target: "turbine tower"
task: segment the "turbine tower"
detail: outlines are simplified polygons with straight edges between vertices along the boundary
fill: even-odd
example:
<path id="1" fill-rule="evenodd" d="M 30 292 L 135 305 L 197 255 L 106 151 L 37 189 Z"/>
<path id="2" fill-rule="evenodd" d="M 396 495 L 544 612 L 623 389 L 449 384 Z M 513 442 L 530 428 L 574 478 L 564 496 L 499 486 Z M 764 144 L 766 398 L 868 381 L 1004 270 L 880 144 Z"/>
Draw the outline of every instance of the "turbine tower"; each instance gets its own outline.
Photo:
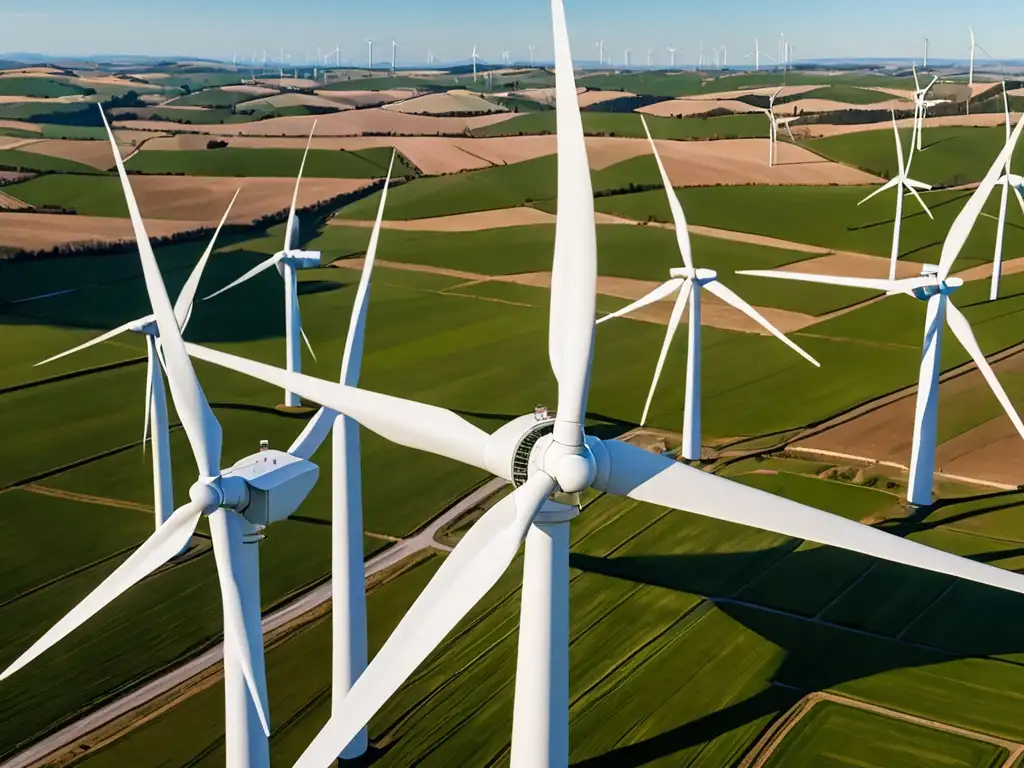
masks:
<path id="1" fill-rule="evenodd" d="M 1019 433 L 1024 439 L 1024 426 L 980 348 L 966 318 L 948 298 L 964 284 L 962 279 L 950 276 L 952 268 L 989 196 L 1003 174 L 1024 126 L 1021 120 L 985 178 L 956 218 L 943 244 L 941 260 L 938 265 L 924 265 L 921 277 L 898 280 L 883 280 L 804 274 L 792 272 L 752 271 L 739 273 L 824 284 L 857 287 L 889 293 L 906 293 L 926 303 L 923 351 L 919 375 L 908 493 L 908 502 L 921 508 L 932 504 L 937 437 L 938 388 L 941 365 L 941 345 L 944 322 L 977 365 L 986 381 Z"/>
<path id="2" fill-rule="evenodd" d="M 368 49 L 368 70 L 372 72 L 373 68 L 373 47 L 374 43 L 373 40 L 367 39 Z"/>
<path id="3" fill-rule="evenodd" d="M 272 267 L 276 267 L 284 282 L 286 351 L 287 370 L 297 373 L 301 372 L 301 350 L 300 337 L 304 341 L 312 356 L 316 358 L 309 340 L 301 326 L 300 311 L 297 288 L 297 270 L 319 267 L 321 262 L 321 252 L 299 250 L 299 221 L 296 214 L 298 195 L 307 158 L 317 123 L 314 121 L 296 180 L 285 235 L 283 249 L 259 264 L 225 287 L 205 298 L 210 299 L 220 295 L 245 282 Z M 301 398 L 294 392 L 286 390 L 284 405 L 288 407 L 301 407 Z"/>
<path id="4" fill-rule="evenodd" d="M 604 40 L 603 38 L 598 42 L 594 44 L 599 50 L 599 65 L 603 67 L 605 63 L 604 50 Z"/>
<path id="5" fill-rule="evenodd" d="M 769 109 L 763 110 L 770 122 L 769 148 L 769 166 L 774 167 L 777 163 L 778 133 L 779 127 L 784 127 L 791 141 L 795 143 L 795 139 L 789 125 L 799 119 L 799 116 L 794 116 L 782 118 L 777 117 L 774 112 L 774 105 L 777 98 L 784 89 L 780 88 L 770 97 Z"/>
<path id="6" fill-rule="evenodd" d="M 674 69 L 676 65 L 676 55 L 677 49 L 673 47 L 669 47 L 668 51 L 670 55 L 670 68 Z"/>
<path id="7" fill-rule="evenodd" d="M 933 76 L 932 80 L 925 88 L 921 88 L 916 66 L 912 65 L 912 70 L 915 81 L 915 91 L 914 95 L 915 107 L 914 129 L 916 136 L 916 151 L 923 151 L 922 140 L 924 124 L 926 118 L 927 108 L 948 102 L 945 100 L 927 100 L 927 94 L 939 78 Z"/>
<path id="8" fill-rule="evenodd" d="M 653 48 L 649 48 L 647 54 L 647 67 L 650 68 L 653 66 L 653 58 L 654 52 Z"/>
<path id="9" fill-rule="evenodd" d="M 535 46 L 531 44 L 528 46 L 530 57 L 530 66 L 532 69 L 535 65 Z"/>
<path id="10" fill-rule="evenodd" d="M 478 77 L 477 64 L 479 58 L 477 50 L 477 46 L 474 46 L 472 52 L 472 56 L 473 76 L 474 82 L 477 82 Z"/>
<path id="11" fill-rule="evenodd" d="M 1006 218 L 1009 192 L 1012 188 L 1023 213 L 1024 211 L 1024 198 L 1020 189 L 1024 186 L 1024 178 L 1011 172 L 1012 156 L 1008 156 L 1004 171 L 998 182 L 1001 189 L 1000 211 L 997 222 L 997 229 L 990 294 L 990 300 L 994 301 L 999 297 Z M 1006 141 L 1010 142 L 1012 127 L 1005 80 L 1003 86 L 1003 93 L 1006 128 Z"/>
<path id="12" fill-rule="evenodd" d="M 626 316 L 639 309 L 678 293 L 640 423 L 645 426 L 653 398 L 670 346 L 689 299 L 688 344 L 684 413 L 682 455 L 686 460 L 697 461 L 701 459 L 701 296 L 703 288 L 745 314 L 814 365 L 820 367 L 816 360 L 777 329 L 752 306 L 720 282 L 715 270 L 695 268 L 685 215 L 646 124 L 646 120 L 642 115 L 642 121 L 663 181 L 673 219 L 677 242 L 683 262 L 683 268 L 670 270 L 670 280 L 633 304 L 600 319 L 598 325 L 614 318 Z"/>
<path id="13" fill-rule="evenodd" d="M 755 71 L 760 71 L 760 59 L 763 57 L 767 59 L 773 59 L 773 57 L 768 54 L 761 51 L 759 45 L 759 40 L 755 38 L 755 45 L 754 50 L 747 54 L 744 58 L 754 57 Z"/>
<path id="14" fill-rule="evenodd" d="M 359 427 L 356 421 L 322 407 L 288 453 L 308 461 L 330 434 L 332 439 L 332 712 L 339 712 L 345 697 L 367 665 L 366 589 L 363 552 L 362 472 Z M 387 196 L 396 157 L 393 153 L 366 255 L 349 326 L 339 380 L 342 385 L 357 388 L 361 371 L 371 280 Z M 368 747 L 368 732 L 364 729 L 338 753 L 343 760 L 354 759 L 364 754 Z"/>
<path id="15" fill-rule="evenodd" d="M 910 154 L 906 165 L 904 165 L 904 153 L 896 122 L 895 114 L 893 110 L 892 119 L 898 164 L 898 175 L 860 201 L 859 206 L 876 196 L 895 187 L 897 191 L 896 211 L 890 260 L 889 281 L 896 280 L 896 271 L 900 248 L 900 237 L 903 214 L 903 198 L 905 190 L 913 195 L 930 218 L 934 219 L 933 215 L 918 193 L 918 190 L 932 190 L 931 185 L 916 181 L 909 177 L 914 151 L 915 137 L 916 131 L 912 133 Z"/>
<path id="16" fill-rule="evenodd" d="M 269 725 L 260 605 L 258 543 L 266 526 L 289 517 L 313 488 L 318 474 L 317 466 L 279 451 L 262 451 L 221 470 L 222 429 L 194 372 L 132 189 L 114 138 L 103 116 L 138 247 L 173 402 L 195 459 L 198 477 L 189 491 L 190 501 L 181 507 L 128 558 L 74 608 L 18 658 L 0 676 L 3 680 L 42 654 L 137 583 L 149 576 L 186 547 L 202 517 L 207 517 L 220 584 L 224 621 L 224 646 L 226 762 L 229 766 L 269 768 Z"/>
<path id="17" fill-rule="evenodd" d="M 325 768 L 482 599 L 509 568 L 526 541 L 510 763 L 515 768 L 555 768 L 568 765 L 569 650 L 568 523 L 579 511 L 578 502 L 560 506 L 548 498 L 555 492 L 572 495 L 593 489 L 641 501 L 758 528 L 1024 594 L 1023 576 L 951 554 L 715 476 L 627 444 L 586 435 L 584 425 L 593 352 L 595 300 L 597 278 L 595 218 L 592 187 L 561 0 L 552 0 L 558 110 L 559 197 L 548 343 L 550 361 L 558 386 L 558 411 L 534 410 L 489 435 L 450 410 L 306 377 L 215 350 L 188 344 L 188 351 L 196 357 L 280 386 L 293 386 L 389 440 L 480 468 L 513 482 L 515 490 L 482 516 L 453 550 L 318 735 L 296 762 L 297 768 Z"/>
<path id="18" fill-rule="evenodd" d="M 924 48 L 923 69 L 927 70 L 928 66 L 928 61 L 930 45 L 930 41 L 928 37 L 924 37 Z"/>
<path id="19" fill-rule="evenodd" d="M 128 322 L 83 344 L 35 364 L 41 366 L 111 339 L 123 333 L 130 331 L 144 336 L 147 346 L 147 378 L 144 411 L 143 447 L 144 451 L 152 423 L 152 455 L 155 529 L 159 529 L 171 516 L 174 510 L 170 444 L 170 433 L 159 331 L 155 316 L 151 314 Z M 212 254 L 221 231 L 241 190 L 237 190 L 230 202 L 210 242 L 182 288 L 174 305 L 174 315 L 179 328 L 183 334 L 191 319 L 196 295 L 204 270 Z"/>
<path id="20" fill-rule="evenodd" d="M 397 43 L 393 37 L 392 42 L 392 59 L 391 72 L 393 77 L 396 73 L 397 69 L 397 51 L 400 47 Z"/>

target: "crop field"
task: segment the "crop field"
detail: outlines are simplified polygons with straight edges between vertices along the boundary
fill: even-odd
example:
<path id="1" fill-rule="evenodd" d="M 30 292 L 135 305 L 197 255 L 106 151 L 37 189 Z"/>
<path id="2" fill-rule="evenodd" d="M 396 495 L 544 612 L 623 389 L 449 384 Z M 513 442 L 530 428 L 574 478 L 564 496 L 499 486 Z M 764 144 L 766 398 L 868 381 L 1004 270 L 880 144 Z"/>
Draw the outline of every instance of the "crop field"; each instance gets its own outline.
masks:
<path id="1" fill-rule="evenodd" d="M 912 723 L 898 721 L 873 712 L 868 712 L 826 701 L 814 706 L 780 745 L 766 764 L 767 768 L 781 768 L 792 765 L 813 765 L 825 768 L 838 768 L 850 765 L 851 754 L 868 764 L 892 768 L 914 768 L 925 765 L 941 765 L 957 768 L 997 768 L 1007 759 L 1008 752 L 1000 747 Z"/>
<path id="2" fill-rule="evenodd" d="M 64 158 L 50 156 L 13 149 L 0 150 L 0 168 L 11 170 L 42 172 L 51 172 L 89 174 L 97 173 L 97 169 L 89 165 Z"/>
<path id="3" fill-rule="evenodd" d="M 857 205 L 875 187 L 779 187 L 752 186 L 685 188 L 677 190 L 690 223 L 745 232 L 841 250 L 885 256 L 890 254 L 895 201 L 892 194 L 879 195 L 863 205 Z M 921 263 L 937 263 L 943 241 L 954 219 L 970 195 L 969 191 L 944 190 L 926 194 L 924 198 L 935 218 L 930 220 L 913 199 L 906 200 L 901 238 L 901 259 Z M 595 202 L 598 211 L 636 220 L 672 221 L 663 190 L 603 197 Z M 962 269 L 989 262 L 994 249 L 996 226 L 990 219 L 982 217 L 968 239 L 957 264 Z M 1024 228 L 1014 225 L 1011 211 L 1005 237 L 1007 258 L 1024 246 Z M 998 195 L 988 200 L 985 212 L 995 216 L 998 212 Z M 552 210 L 552 205 L 543 202 L 538 207 Z"/>
<path id="4" fill-rule="evenodd" d="M 20 96 L 34 98 L 55 98 L 69 96 L 87 95 L 96 92 L 91 89 L 79 86 L 67 81 L 40 77 L 0 77 L 0 96 Z"/>
<path id="5" fill-rule="evenodd" d="M 779 563 L 800 557 L 794 542 L 776 536 L 604 497 L 591 505 L 574 524 L 571 563 L 571 758 L 573 765 L 602 766 L 670 761 L 672 765 L 731 766 L 747 752 L 765 727 L 801 698 L 800 691 L 777 685 L 820 685 L 919 716 L 973 728 L 988 708 L 1008 705 L 1015 681 L 1024 677 L 1017 666 L 990 659 L 961 658 L 850 632 L 841 626 L 812 624 L 787 612 L 769 611 L 744 599 L 744 586 L 753 580 L 773 582 L 775 596 L 791 591 L 798 573 L 779 572 Z M 508 758 L 521 566 L 517 563 L 371 724 L 377 765 L 479 764 Z M 275 761 L 293 761 L 327 718 L 329 626 L 323 621 L 268 652 Z M 877 741 L 863 748 L 882 758 L 898 759 L 912 743 L 918 754 L 950 754 L 973 768 L 989 765 L 999 749 L 874 715 L 865 718 L 819 704 L 821 715 L 812 714 L 782 742 L 779 754 L 805 754 L 807 749 L 829 750 L 841 724 L 853 738 Z M 221 689 L 214 686 L 80 763 L 91 768 L 127 764 L 148 745 L 173 740 L 174 760 L 221 761 Z M 438 564 L 438 557 L 372 593 L 369 598 L 371 652 L 378 646 Z M 775 491 L 833 506 L 813 493 L 817 482 L 838 509 L 855 507 L 864 489 L 782 475 Z M 1018 739 L 1017 703 L 979 730 Z M 972 595 L 981 611 L 1020 605 L 1020 598 L 1004 598 L 991 589 Z M 939 691 L 971 684 L 978 688 L 963 707 L 937 697 Z M 801 573 L 807 585 L 837 551 L 819 549 L 820 564 L 807 563 Z M 942 641 L 942 627 L 935 627 L 928 640 Z M 882 588 L 903 583 L 894 572 Z M 905 623 L 920 612 L 904 609 Z M 1002 686 L 992 686 L 997 675 L 1005 675 Z M 465 738 L 470 720 L 475 738 Z M 839 744 L 839 753 L 858 754 Z M 878 591 L 860 601 L 878 600 Z"/>
<path id="6" fill-rule="evenodd" d="M 254 115 L 242 112 L 236 112 L 230 108 L 199 108 L 179 109 L 172 106 L 166 107 L 156 107 L 122 108 L 114 111 L 112 115 L 116 126 L 116 121 L 131 119 L 167 121 L 169 129 L 173 128 L 174 123 L 193 125 L 207 125 L 241 123 L 250 122 L 257 119 Z"/>
<path id="7" fill-rule="evenodd" d="M 141 151 L 126 164 L 129 171 L 150 174 L 193 174 L 205 176 L 256 177 L 280 176 L 293 177 L 297 175 L 303 156 L 303 150 L 279 149 L 227 148 L 197 150 Z M 303 175 L 312 178 L 374 178 L 386 176 L 392 150 L 382 147 L 355 151 L 310 150 Z M 417 171 L 401 158 L 397 158 L 394 176 L 414 175 Z"/>
<path id="8" fill-rule="evenodd" d="M 193 106 L 215 108 L 231 107 L 257 98 L 251 94 L 243 92 L 223 90 L 219 88 L 209 88 L 173 99 L 173 106 Z"/>
<path id="9" fill-rule="evenodd" d="M 923 146 L 926 151 L 914 154 L 911 169 L 912 178 L 936 186 L 951 186 L 980 181 L 999 153 L 1005 140 L 1004 128 L 988 127 L 967 128 L 961 127 L 944 127 L 928 128 L 926 123 Z M 807 143 L 808 147 L 830 159 L 856 166 L 888 179 L 898 174 L 898 166 L 891 125 L 887 130 L 867 131 L 814 140 Z M 905 129 L 900 131 L 905 157 L 909 156 L 912 131 Z M 1024 158 L 1023 150 L 1018 148 L 1017 157 Z"/>
<path id="10" fill-rule="evenodd" d="M 893 97 L 889 94 L 867 88 L 843 84 L 827 85 L 810 91 L 806 91 L 796 96 L 788 96 L 784 93 L 777 99 L 776 104 L 781 105 L 795 100 L 818 99 L 847 103 L 853 105 L 864 105 L 878 103 L 891 100 Z M 912 102 L 908 102 L 908 107 L 912 107 Z"/>
<path id="11" fill-rule="evenodd" d="M 663 118 L 647 116 L 647 120 L 652 136 L 656 139 L 696 140 L 746 138 L 761 137 L 766 133 L 764 115 L 728 115 L 723 117 L 700 118 Z M 613 136 L 644 139 L 645 135 L 640 115 L 629 113 L 582 112 L 584 134 L 594 136 Z M 547 111 L 523 114 L 499 123 L 475 130 L 474 135 L 480 137 L 509 136 L 555 133 L 555 111 Z"/>
<path id="12" fill-rule="evenodd" d="M 55 122 L 60 122 L 72 113 L 95 112 L 96 106 L 80 102 L 55 102 L 30 101 L 28 102 L 18 102 L 0 103 L 0 120 L 30 120 L 38 122 L 47 122 L 48 118 Z"/>

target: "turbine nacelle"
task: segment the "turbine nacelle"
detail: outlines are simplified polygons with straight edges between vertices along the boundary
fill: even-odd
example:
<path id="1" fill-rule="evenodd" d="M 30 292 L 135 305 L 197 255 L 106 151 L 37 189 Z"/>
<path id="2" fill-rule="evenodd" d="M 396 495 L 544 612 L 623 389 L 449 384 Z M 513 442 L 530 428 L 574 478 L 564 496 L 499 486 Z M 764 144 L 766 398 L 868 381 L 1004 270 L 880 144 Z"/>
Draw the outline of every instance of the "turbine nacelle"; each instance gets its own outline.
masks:
<path id="1" fill-rule="evenodd" d="M 319 476 L 319 467 L 308 461 L 278 450 L 266 450 L 240 460 L 222 474 L 221 488 L 236 491 L 240 487 L 245 489 L 245 500 L 241 507 L 233 507 L 254 525 L 264 527 L 289 518 L 306 498 L 313 488 Z"/>
<path id="2" fill-rule="evenodd" d="M 280 252 L 274 255 L 280 265 L 287 265 L 299 270 L 317 268 L 321 266 L 322 260 L 322 254 L 318 251 L 289 250 Z"/>
<path id="3" fill-rule="evenodd" d="M 702 286 L 717 281 L 718 277 L 717 271 L 704 268 L 696 268 L 685 267 L 670 269 L 670 277 L 678 279 L 688 279 Z"/>
<path id="4" fill-rule="evenodd" d="M 155 319 L 151 316 L 141 319 L 129 329 L 131 332 L 155 337 L 159 337 L 159 331 Z"/>

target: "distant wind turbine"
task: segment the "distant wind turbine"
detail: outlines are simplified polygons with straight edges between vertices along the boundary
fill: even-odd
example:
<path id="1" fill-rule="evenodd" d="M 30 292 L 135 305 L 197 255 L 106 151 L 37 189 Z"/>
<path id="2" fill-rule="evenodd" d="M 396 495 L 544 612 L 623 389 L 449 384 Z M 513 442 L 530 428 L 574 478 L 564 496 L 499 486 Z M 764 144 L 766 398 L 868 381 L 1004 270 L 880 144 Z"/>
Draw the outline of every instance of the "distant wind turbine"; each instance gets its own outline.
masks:
<path id="1" fill-rule="evenodd" d="M 530 66 L 532 69 L 535 65 L 535 46 L 531 44 L 528 47 L 530 55 Z"/>
<path id="2" fill-rule="evenodd" d="M 594 44 L 599 50 L 599 65 L 602 66 L 605 64 L 604 51 L 604 40 L 603 38 L 598 42 Z"/>
<path id="3" fill-rule="evenodd" d="M 797 116 L 782 118 L 777 117 L 774 112 L 774 105 L 777 98 L 784 89 L 780 88 L 770 97 L 769 108 L 764 111 L 770 122 L 770 126 L 769 163 L 770 167 L 775 167 L 777 160 L 778 132 L 779 127 L 785 127 L 787 133 L 791 141 L 796 142 L 789 125 L 800 118 Z"/>
<path id="4" fill-rule="evenodd" d="M 395 39 L 392 39 L 392 64 L 391 68 L 392 76 L 394 76 L 397 70 L 397 50 L 401 47 L 397 43 Z"/>
<path id="5" fill-rule="evenodd" d="M 670 68 L 675 68 L 676 64 L 676 55 L 677 49 L 673 47 L 669 47 L 668 51 L 670 55 Z"/>
<path id="6" fill-rule="evenodd" d="M 474 46 L 472 52 L 472 56 L 473 76 L 474 82 L 477 82 L 478 76 L 477 63 L 480 58 L 478 55 L 478 51 L 477 46 Z"/>
<path id="7" fill-rule="evenodd" d="M 372 71 L 373 69 L 373 40 L 367 39 L 368 49 L 368 70 Z"/>
<path id="8" fill-rule="evenodd" d="M 993 266 L 993 272 L 990 293 L 990 300 L 994 301 L 998 298 L 1001 275 L 1004 239 L 1009 189 L 1012 188 L 1023 212 L 1024 210 L 1024 197 L 1021 190 L 1024 185 L 1024 178 L 1011 173 L 1012 156 L 1008 156 L 1003 174 L 997 183 L 1001 186 L 1001 198 Z M 1012 127 L 1006 85 L 1004 80 L 1003 85 L 1003 94 L 1006 125 L 1006 140 L 1008 144 L 1011 139 Z"/>
<path id="9" fill-rule="evenodd" d="M 927 94 L 939 78 L 933 76 L 932 80 L 925 88 L 921 88 L 919 78 L 915 66 L 912 65 L 912 70 L 915 81 L 915 92 L 914 96 L 915 104 L 915 122 L 914 127 L 916 135 L 916 147 L 917 151 L 923 151 L 922 142 L 923 131 L 927 108 L 948 102 L 945 100 L 927 100 Z"/>
<path id="10" fill-rule="evenodd" d="M 898 163 L 898 175 L 857 204 L 861 205 L 877 195 L 895 187 L 897 191 L 897 202 L 890 262 L 889 279 L 896 280 L 896 268 L 899 255 L 901 224 L 903 216 L 903 203 L 904 189 L 913 195 L 930 218 L 934 219 L 932 214 L 916 190 L 931 190 L 931 186 L 911 179 L 909 175 L 914 151 L 916 130 L 912 133 L 910 155 L 905 167 L 903 149 L 896 122 L 894 110 L 892 116 L 893 127 L 895 138 Z"/>
<path id="11" fill-rule="evenodd" d="M 755 46 L 753 51 L 747 54 L 744 58 L 754 57 L 755 71 L 759 71 L 760 67 L 760 59 L 763 57 L 767 59 L 774 59 L 770 55 L 761 51 L 759 44 L 759 40 L 755 38 Z"/>

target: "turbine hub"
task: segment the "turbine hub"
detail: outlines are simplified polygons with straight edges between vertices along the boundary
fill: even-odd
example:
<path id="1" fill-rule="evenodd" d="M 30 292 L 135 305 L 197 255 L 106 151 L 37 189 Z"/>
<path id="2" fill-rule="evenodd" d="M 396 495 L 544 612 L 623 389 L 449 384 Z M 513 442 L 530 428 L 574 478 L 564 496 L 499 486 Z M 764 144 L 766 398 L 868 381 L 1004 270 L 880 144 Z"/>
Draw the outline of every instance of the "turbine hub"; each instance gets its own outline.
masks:
<path id="1" fill-rule="evenodd" d="M 580 493 L 593 485 L 597 468 L 595 459 L 588 445 L 571 446 L 556 442 L 552 436 L 546 436 L 539 440 L 536 449 L 536 466 L 555 480 L 560 490 L 565 493 Z"/>
<path id="2" fill-rule="evenodd" d="M 201 507 L 204 513 L 209 514 L 215 511 L 221 506 L 222 499 L 222 495 L 220 491 L 215 485 L 210 482 L 199 480 L 189 488 L 189 496 L 192 502 Z"/>

